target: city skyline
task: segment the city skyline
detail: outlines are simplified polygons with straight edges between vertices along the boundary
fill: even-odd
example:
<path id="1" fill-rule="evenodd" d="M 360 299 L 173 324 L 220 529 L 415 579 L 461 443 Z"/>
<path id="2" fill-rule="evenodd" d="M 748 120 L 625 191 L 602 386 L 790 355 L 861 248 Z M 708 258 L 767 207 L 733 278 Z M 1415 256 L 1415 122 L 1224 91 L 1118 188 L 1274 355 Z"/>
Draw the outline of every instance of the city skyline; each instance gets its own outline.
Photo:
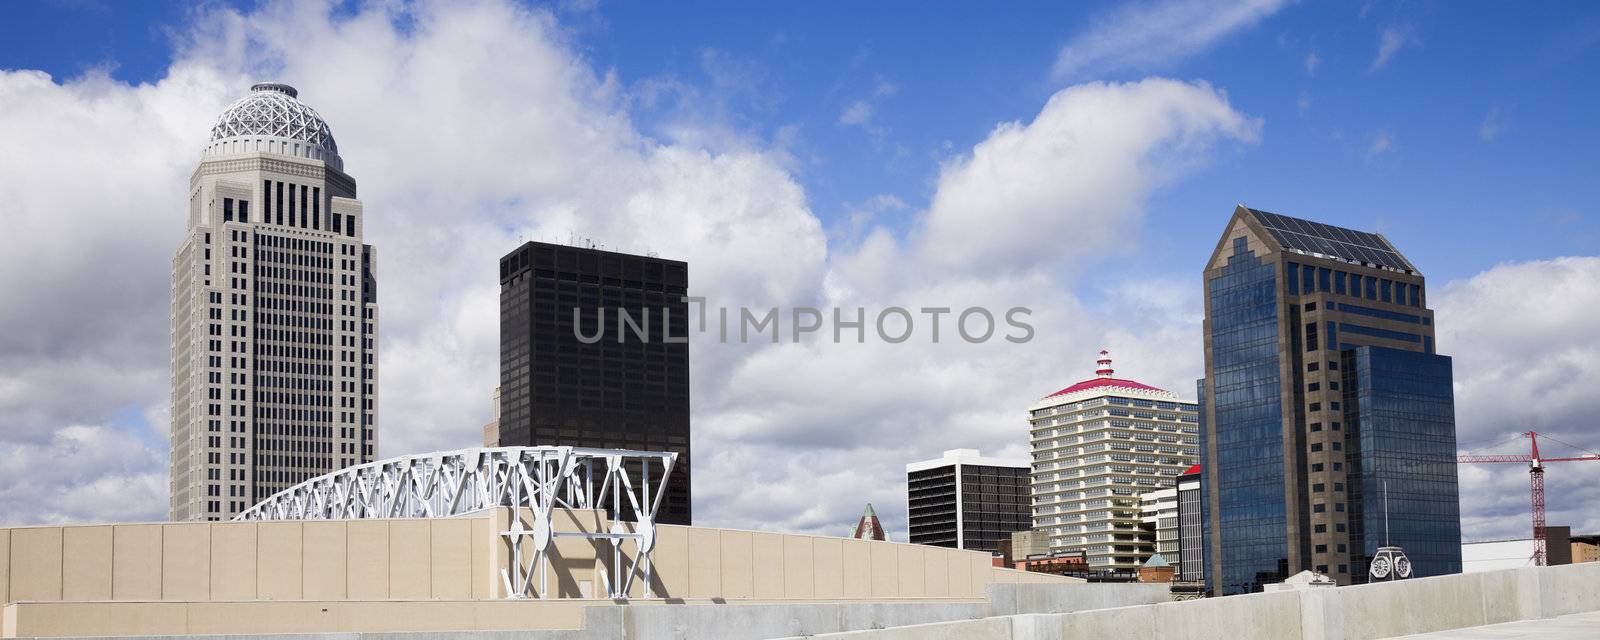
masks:
<path id="1" fill-rule="evenodd" d="M 863 501 L 895 506 L 904 489 L 902 463 L 957 446 L 1016 456 L 1027 451 L 1025 407 L 1044 381 L 1075 378 L 1080 354 L 1111 346 L 1126 376 L 1180 391 L 1201 374 L 1196 270 L 1224 213 L 1238 202 L 1383 232 L 1409 251 L 1433 281 L 1441 352 L 1455 356 L 1462 448 L 1487 447 L 1529 428 L 1593 447 L 1579 382 L 1594 377 L 1596 332 L 1585 311 L 1600 299 L 1592 215 L 1586 186 L 1557 189 L 1523 171 L 1571 177 L 1577 156 L 1542 157 L 1529 151 L 1551 139 L 1535 120 L 1565 123 L 1583 143 L 1594 134 L 1583 119 L 1479 95 L 1462 138 L 1525 165 L 1493 201 L 1541 193 L 1499 232 L 1483 208 L 1447 209 L 1481 193 L 1484 161 L 1428 165 L 1435 129 L 1374 132 L 1373 123 L 1298 125 L 1296 108 L 1217 71 L 1206 52 L 1233 51 L 1206 38 L 1168 60 L 1105 73 L 1062 66 L 1051 47 L 1038 47 L 1031 70 L 984 86 L 1013 94 L 988 106 L 949 108 L 953 120 L 895 120 L 895 101 L 936 89 L 890 75 L 882 103 L 843 101 L 819 115 L 779 136 L 789 117 L 739 109 L 718 115 L 662 111 L 673 92 L 723 91 L 759 57 L 728 42 L 691 42 L 705 78 L 595 51 L 617 34 L 584 29 L 585 14 L 485 3 L 447 15 L 420 8 L 328 14 L 306 4 L 204 12 L 165 23 L 177 34 L 164 62 L 138 64 L 122 41 L 82 49 L 81 59 L 42 61 L 0 48 L 0 133 L 28 153 L 8 153 L 0 177 L 7 225 L 0 408 L 0 445 L 18 453 L 0 495 L 0 521 L 159 518 L 165 507 L 166 268 L 180 220 L 182 186 L 213 116 L 253 81 L 278 80 L 301 87 L 331 119 L 363 176 L 363 199 L 385 215 L 366 230 L 386 256 L 382 457 L 465 446 L 476 441 L 496 374 L 495 280 L 486 259 L 525 239 L 559 240 L 577 232 L 638 253 L 655 250 L 694 263 L 706 293 L 745 306 L 1036 306 L 1033 344 L 718 345 L 694 351 L 696 450 L 719 474 L 698 477 L 696 511 L 707 524 L 826 532 L 854 519 Z M 1362 55 L 1340 49 L 1305 26 L 1307 9 L 1266 3 L 1267 9 L 1222 31 L 1261 45 L 1308 77 L 1389 83 L 1453 48 L 1447 14 L 1340 18 L 1362 29 Z M 1527 491 L 1520 469 L 1461 469 L 1467 538 L 1524 535 Z M 861 160 L 821 141 L 850 132 L 870 147 L 875 126 L 893 150 L 896 131 L 927 129 L 903 171 L 874 192 L 839 187 L 830 160 Z M 1596 471 L 1564 468 L 1551 473 L 1551 523 L 1600 529 L 1600 519 L 1577 508 L 1594 499 Z M 1056 20 L 1055 44 L 1080 42 L 1118 14 L 1110 9 Z M 1034 186 L 1028 167 L 1096 179 L 1008 192 L 995 174 Z M 1355 151 L 1295 153 L 1283 147 L 1337 129 Z M 1354 111 L 1332 91 L 1311 91 L 1307 113 Z M 1330 176 L 1261 173 L 1271 163 L 1330 167 Z M 898 56 L 896 42 L 861 38 L 842 49 Z M 1519 413 L 1499 406 L 1507 393 L 1538 400 L 1539 412 Z M 287 21 L 328 37 L 309 44 L 273 28 Z M 1384 57 L 1386 23 L 1415 24 Z M 505 55 L 525 61 L 507 74 L 476 74 Z M 82 486 L 122 486 L 131 493 L 112 504 Z M 905 514 L 884 509 L 885 526 L 903 536 Z M 1537 309 L 1536 332 L 1504 309 Z M 459 29 L 478 30 L 487 48 L 452 39 Z M 1104 138 L 1082 120 L 1116 114 Z M 1081 147 L 1053 149 L 1040 138 L 1083 138 Z M 1593 48 L 1577 49 L 1552 67 L 1593 59 Z M 345 40 L 386 44 L 365 52 L 341 48 Z M 83 391 L 70 401 L 51 394 L 70 383 Z M 1397 199 L 1394 175 L 1418 184 Z M 101 186 L 59 188 L 59 175 Z M 599 10 L 623 30 L 632 18 Z M 1446 205 L 1414 206 L 1432 192 Z M 50 470 L 29 460 L 68 460 Z M 1426 101 L 1397 94 L 1413 110 Z"/>

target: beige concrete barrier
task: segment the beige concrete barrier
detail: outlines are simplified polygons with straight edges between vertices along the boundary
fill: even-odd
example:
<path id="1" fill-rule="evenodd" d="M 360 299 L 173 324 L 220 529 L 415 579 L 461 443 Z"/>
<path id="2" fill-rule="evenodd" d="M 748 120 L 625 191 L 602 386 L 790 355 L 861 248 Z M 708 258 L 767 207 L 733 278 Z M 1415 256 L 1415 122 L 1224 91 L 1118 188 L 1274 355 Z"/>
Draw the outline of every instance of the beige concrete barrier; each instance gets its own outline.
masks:
<path id="1" fill-rule="evenodd" d="M 483 626 L 417 628 L 548 628 L 562 617 L 544 617 L 533 627 L 526 617 L 501 618 L 500 607 L 462 608 L 473 601 L 500 601 L 506 595 L 502 571 L 510 563 L 511 547 L 500 534 L 510 526 L 509 509 L 460 518 L 328 521 L 202 522 L 0 528 L 0 601 L 8 602 L 5 624 L 39 635 L 70 628 L 73 633 L 165 633 L 182 621 L 187 634 L 221 632 L 204 620 L 223 620 L 234 633 L 247 633 L 266 616 L 289 617 L 260 629 L 383 631 L 388 610 L 429 610 L 453 626 L 473 616 L 485 616 Z M 651 583 L 652 598 L 669 601 L 840 601 L 942 599 L 981 603 L 989 584 L 1070 583 L 1072 579 L 992 568 L 989 553 L 886 542 L 666 525 L 659 527 Z M 605 591 L 601 578 L 613 561 L 608 542 L 559 536 L 540 569 L 548 570 L 550 598 L 591 604 Z M 556 530 L 576 532 L 611 526 L 597 512 L 559 512 Z M 629 591 L 636 600 L 645 594 L 642 578 Z M 522 548 L 525 563 L 532 563 L 532 548 Z M 625 557 L 635 553 L 629 542 L 621 550 Z"/>

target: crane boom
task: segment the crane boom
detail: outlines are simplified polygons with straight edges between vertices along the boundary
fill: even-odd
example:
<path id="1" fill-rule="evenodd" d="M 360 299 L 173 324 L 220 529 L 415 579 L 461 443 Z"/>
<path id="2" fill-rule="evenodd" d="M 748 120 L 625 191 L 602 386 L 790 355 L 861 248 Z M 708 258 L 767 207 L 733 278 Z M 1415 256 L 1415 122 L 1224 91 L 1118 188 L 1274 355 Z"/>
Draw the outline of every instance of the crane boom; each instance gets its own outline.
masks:
<path id="1" fill-rule="evenodd" d="M 1521 434 L 1529 438 L 1531 445 L 1531 455 L 1458 455 L 1458 463 L 1490 464 L 1511 463 L 1524 463 L 1529 465 L 1530 481 L 1530 501 L 1533 529 L 1534 552 L 1532 558 L 1536 566 L 1545 566 L 1547 561 L 1546 518 L 1544 487 L 1544 463 L 1553 462 L 1588 461 L 1600 461 L 1600 454 L 1590 454 L 1574 457 L 1542 458 L 1539 453 L 1537 440 L 1538 432 L 1529 431 Z"/>

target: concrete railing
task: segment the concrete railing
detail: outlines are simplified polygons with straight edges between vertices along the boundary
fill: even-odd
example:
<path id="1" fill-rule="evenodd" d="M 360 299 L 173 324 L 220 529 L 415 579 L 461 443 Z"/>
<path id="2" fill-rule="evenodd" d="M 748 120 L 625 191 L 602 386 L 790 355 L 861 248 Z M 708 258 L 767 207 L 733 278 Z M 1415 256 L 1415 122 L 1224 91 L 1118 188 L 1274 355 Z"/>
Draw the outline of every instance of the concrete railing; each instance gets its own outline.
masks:
<path id="1" fill-rule="evenodd" d="M 1019 615 L 810 636 L 815 639 L 888 640 L 919 638 L 958 638 L 976 640 L 1052 640 L 1073 638 L 1182 636 L 1187 640 L 1367 640 L 1543 618 L 1600 610 L 1600 562 L 1552 567 L 1529 568 L 1413 579 L 1388 583 L 1235 596 L 1064 613 L 1023 612 Z"/>

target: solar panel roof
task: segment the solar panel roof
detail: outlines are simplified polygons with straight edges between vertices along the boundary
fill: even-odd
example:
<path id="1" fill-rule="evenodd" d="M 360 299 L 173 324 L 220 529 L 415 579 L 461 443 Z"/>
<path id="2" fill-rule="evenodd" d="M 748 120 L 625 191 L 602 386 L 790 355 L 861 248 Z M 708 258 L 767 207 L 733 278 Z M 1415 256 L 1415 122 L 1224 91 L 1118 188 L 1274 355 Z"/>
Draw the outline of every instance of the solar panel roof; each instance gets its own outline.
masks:
<path id="1" fill-rule="evenodd" d="M 1327 256 L 1367 264 L 1371 264 L 1416 274 L 1417 269 L 1391 245 L 1378 235 L 1253 209 L 1248 209 L 1282 247 L 1295 252 Z"/>

